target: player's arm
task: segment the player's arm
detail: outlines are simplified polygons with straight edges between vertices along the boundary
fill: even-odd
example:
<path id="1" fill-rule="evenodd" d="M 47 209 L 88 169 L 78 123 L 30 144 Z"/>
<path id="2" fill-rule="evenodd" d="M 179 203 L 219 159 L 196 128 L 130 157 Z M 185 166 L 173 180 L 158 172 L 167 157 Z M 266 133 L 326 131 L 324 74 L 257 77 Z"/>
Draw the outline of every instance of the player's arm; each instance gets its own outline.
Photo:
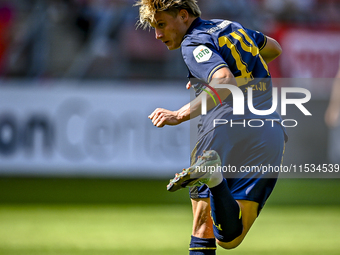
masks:
<path id="1" fill-rule="evenodd" d="M 266 45 L 260 50 L 260 54 L 266 63 L 268 63 L 275 59 L 276 58 L 282 53 L 282 49 L 279 43 L 274 39 L 270 37 L 266 36 Z"/>
<path id="2" fill-rule="evenodd" d="M 331 95 L 329 104 L 325 114 L 325 120 L 326 124 L 330 127 L 335 127 L 339 119 L 340 113 L 340 66 L 334 80 Z"/>
<path id="3" fill-rule="evenodd" d="M 196 117 L 201 114 L 201 105 L 203 94 L 207 92 L 203 91 L 200 95 L 177 111 L 171 111 L 161 108 L 157 108 L 149 117 L 152 121 L 154 125 L 158 127 L 162 127 L 165 125 L 176 125 L 188 120 Z M 218 84 L 228 84 L 237 85 L 236 81 L 233 75 L 230 70 L 226 67 L 222 67 L 213 74 L 211 83 L 209 84 L 211 87 L 215 87 Z M 215 88 L 216 91 L 220 97 L 222 101 L 228 97 L 231 92 L 227 89 Z M 214 99 L 209 96 L 206 96 L 207 100 L 207 111 L 211 110 L 215 105 Z M 210 89 L 206 88 L 211 94 L 214 94 Z M 188 90 L 190 87 L 190 83 L 187 86 Z"/>
<path id="4" fill-rule="evenodd" d="M 213 74 L 212 79 L 209 85 L 215 89 L 217 93 L 220 97 L 221 101 L 225 100 L 230 94 L 230 90 L 223 88 L 214 88 L 218 84 L 229 84 L 237 86 L 237 84 L 233 74 L 231 73 L 230 69 L 226 67 L 222 67 Z M 178 110 L 179 117 L 185 121 L 196 117 L 201 115 L 201 107 L 202 97 L 207 93 L 203 91 L 200 95 L 190 102 L 190 103 Z M 215 97 L 215 100 L 210 96 L 205 96 L 207 99 L 207 111 L 208 111 L 215 107 L 215 102 L 219 100 L 216 95 L 209 88 L 205 88 Z"/>

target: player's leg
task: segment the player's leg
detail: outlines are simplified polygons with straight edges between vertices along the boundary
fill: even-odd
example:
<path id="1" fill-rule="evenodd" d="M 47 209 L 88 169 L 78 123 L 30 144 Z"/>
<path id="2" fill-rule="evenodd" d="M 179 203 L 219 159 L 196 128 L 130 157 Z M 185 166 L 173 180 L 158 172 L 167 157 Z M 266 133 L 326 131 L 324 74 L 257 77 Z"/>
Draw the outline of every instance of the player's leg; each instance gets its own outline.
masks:
<path id="1" fill-rule="evenodd" d="M 211 209 L 209 205 L 209 198 L 205 198 L 201 199 L 192 199 L 193 215 L 193 229 L 192 236 L 199 238 L 205 239 L 214 238 L 213 224 L 213 220 L 210 216 Z M 258 210 L 259 204 L 255 202 L 251 201 L 243 200 L 237 200 L 238 205 L 240 206 L 242 213 L 242 231 L 239 235 L 235 235 L 233 240 L 225 242 L 217 240 L 217 244 L 226 249 L 231 249 L 236 247 L 242 242 L 258 215 Z M 228 230 L 229 226 L 224 226 Z"/>
<path id="2" fill-rule="evenodd" d="M 216 247 L 216 242 L 213 231 L 213 227 L 212 220 L 210 214 L 210 198 L 202 198 L 193 200 L 192 205 L 194 219 L 193 224 L 193 228 L 190 245 L 189 252 L 190 250 L 190 255 L 215 255 Z"/>
<path id="3" fill-rule="evenodd" d="M 211 194 L 210 200 L 212 215 L 214 222 L 214 233 L 219 245 L 228 249 L 237 247 L 242 241 L 251 227 L 275 186 L 278 175 L 278 173 L 262 172 L 262 167 L 269 165 L 273 167 L 281 165 L 284 148 L 284 134 L 280 125 L 276 122 L 274 127 L 268 126 L 258 129 L 230 130 L 230 132 L 238 135 L 239 137 L 246 138 L 247 143 L 241 142 L 235 142 L 233 148 L 230 152 L 228 158 L 221 157 L 222 165 L 227 165 L 229 163 L 240 170 L 242 166 L 258 167 L 259 171 L 242 173 L 241 171 L 235 175 L 228 175 L 229 178 L 216 187 L 209 186 Z M 229 234 L 222 228 L 228 228 L 229 224 L 224 218 L 234 217 L 231 221 L 231 228 L 235 230 L 238 222 L 235 216 L 237 212 L 229 213 L 228 209 L 224 209 L 223 206 L 227 207 L 228 204 L 234 206 L 232 199 L 236 200 L 240 211 L 240 215 L 242 219 L 242 231 L 238 236 L 236 232 Z M 222 231 L 218 228 L 221 224 Z M 217 151 L 220 148 L 216 147 Z"/>
<path id="4" fill-rule="evenodd" d="M 222 247 L 229 249 L 237 247 L 242 241 L 248 232 L 274 187 L 276 182 L 277 174 L 247 173 L 238 172 L 236 175 L 228 176 L 228 182 L 225 178 L 220 184 L 211 186 L 208 181 L 210 193 L 211 214 L 213 219 L 213 223 L 214 235 Z M 284 140 L 283 132 L 280 126 L 276 125 L 276 127 L 268 127 L 264 130 L 256 129 L 229 130 L 226 134 L 229 134 L 228 139 L 221 143 L 220 141 L 211 143 L 211 148 L 219 152 L 223 166 L 230 164 L 238 169 L 242 166 L 262 166 L 268 164 L 272 166 L 280 166 L 283 154 Z M 201 219 L 201 215 L 207 215 L 209 208 L 194 205 L 197 203 L 203 203 L 199 200 L 193 200 L 193 208 L 197 208 L 194 214 L 194 231 L 193 236 L 202 236 L 202 232 L 207 228 L 203 225 L 210 224 Z M 197 187 L 190 189 L 191 197 L 192 199 L 202 198 L 201 194 L 208 186 Z M 248 143 L 233 141 L 233 139 L 242 137 Z M 233 146 L 224 146 L 229 142 L 233 143 Z M 232 148 L 226 151 L 226 148 Z M 197 211 L 201 209 L 206 211 Z M 193 197 L 192 194 L 197 194 Z"/>
<path id="5" fill-rule="evenodd" d="M 213 230 L 213 224 L 211 216 L 210 198 L 201 198 L 199 199 L 191 199 L 192 203 L 193 219 L 193 232 L 192 234 L 197 237 L 204 238 L 215 238 Z"/>
<path id="6" fill-rule="evenodd" d="M 192 200 L 193 216 L 193 230 L 190 248 L 191 254 L 215 254 L 211 251 L 215 246 L 215 238 L 224 243 L 227 243 L 232 241 L 243 233 L 243 226 L 241 214 L 241 209 L 237 201 L 232 196 L 227 185 L 227 181 L 221 177 L 222 180 L 218 183 L 208 181 L 206 185 L 198 187 L 195 186 L 190 188 L 190 195 Z M 222 176 L 222 172 L 214 173 L 214 175 L 218 174 Z M 248 213 L 246 213 L 246 220 L 247 218 Z M 201 253 L 194 253 L 199 251 Z M 206 186 L 209 185 L 210 189 Z"/>
<path id="7" fill-rule="evenodd" d="M 258 210 L 258 203 L 244 200 L 236 201 L 232 195 L 227 184 L 227 180 L 224 179 L 220 184 L 212 186 L 208 183 L 210 194 L 210 198 L 203 198 L 205 195 L 207 187 L 192 187 L 190 190 L 190 195 L 192 199 L 193 215 L 193 236 L 201 238 L 211 238 L 214 236 L 217 240 L 218 244 L 224 248 L 230 249 L 236 247 L 241 243 L 257 216 Z M 209 214 L 211 215 L 211 219 L 209 219 Z"/>
<path id="8" fill-rule="evenodd" d="M 242 242 L 256 219 L 258 215 L 258 210 L 259 204 L 256 202 L 244 200 L 236 200 L 238 203 L 241 209 L 242 213 L 242 221 L 243 229 L 241 235 L 240 235 L 233 240 L 229 242 L 224 242 L 217 240 L 218 245 L 226 249 L 230 249 L 235 248 Z"/>

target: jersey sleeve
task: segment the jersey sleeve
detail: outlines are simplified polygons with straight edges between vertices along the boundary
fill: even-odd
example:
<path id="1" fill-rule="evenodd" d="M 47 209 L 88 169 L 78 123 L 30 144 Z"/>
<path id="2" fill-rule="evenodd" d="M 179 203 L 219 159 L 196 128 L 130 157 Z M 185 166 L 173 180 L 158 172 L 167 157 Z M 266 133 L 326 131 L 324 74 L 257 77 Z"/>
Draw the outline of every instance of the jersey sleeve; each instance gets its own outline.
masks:
<path id="1" fill-rule="evenodd" d="M 254 30 L 246 29 L 245 29 L 248 35 L 250 35 L 255 41 L 259 49 L 260 50 L 264 48 L 267 42 L 267 37 L 262 33 Z"/>
<path id="2" fill-rule="evenodd" d="M 225 66 L 228 67 L 227 63 L 224 60 L 218 52 L 215 46 L 210 40 L 204 39 L 204 37 L 200 37 L 199 40 L 191 39 L 187 38 L 182 44 L 182 54 L 184 61 L 188 67 L 189 71 L 193 76 L 206 82 L 206 83 L 210 83 L 213 74 L 219 69 Z"/>

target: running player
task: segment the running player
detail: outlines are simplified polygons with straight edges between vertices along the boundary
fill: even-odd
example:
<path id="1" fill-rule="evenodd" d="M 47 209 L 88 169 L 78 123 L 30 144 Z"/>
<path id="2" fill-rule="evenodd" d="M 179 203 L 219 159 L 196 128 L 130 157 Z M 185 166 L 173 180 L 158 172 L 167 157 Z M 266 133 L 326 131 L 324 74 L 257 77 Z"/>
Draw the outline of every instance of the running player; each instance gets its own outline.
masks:
<path id="1" fill-rule="evenodd" d="M 224 178 L 220 171 L 200 171 L 203 167 L 234 166 L 239 170 L 243 166 L 255 166 L 260 167 L 264 165 L 280 166 L 284 149 L 285 133 L 280 123 L 280 116 L 275 112 L 270 111 L 260 116 L 253 114 L 246 102 L 243 116 L 233 114 L 233 96 L 230 90 L 219 88 L 219 84 L 230 84 L 241 89 L 246 98 L 251 92 L 253 107 L 258 110 L 269 110 L 272 105 L 272 84 L 267 64 L 281 54 L 281 47 L 275 40 L 259 32 L 250 30 L 235 22 L 224 20 L 204 20 L 200 18 L 201 12 L 195 0 L 139 0 L 136 4 L 139 8 L 141 27 L 154 27 L 156 38 L 164 43 L 170 51 L 181 47 L 183 58 L 189 70 L 189 81 L 186 88 L 195 87 L 196 99 L 176 111 L 158 108 L 148 116 L 155 126 L 176 125 L 198 116 L 202 117 L 198 126 L 198 141 L 192 153 L 192 166 L 175 176 L 166 188 L 171 192 L 184 187 L 189 187 L 193 211 L 193 229 L 189 251 L 191 255 L 215 254 L 216 242 L 222 247 L 228 249 L 237 247 L 243 240 L 272 191 L 276 182 L 277 174 L 272 175 L 255 172 L 246 173 L 238 171 Z M 232 125 L 215 125 L 215 119 L 228 120 Z M 264 125 L 256 127 L 248 124 L 250 120 L 263 121 Z M 202 98 L 206 98 L 207 115 L 201 112 Z M 219 105 L 215 105 L 215 100 L 221 100 Z"/>

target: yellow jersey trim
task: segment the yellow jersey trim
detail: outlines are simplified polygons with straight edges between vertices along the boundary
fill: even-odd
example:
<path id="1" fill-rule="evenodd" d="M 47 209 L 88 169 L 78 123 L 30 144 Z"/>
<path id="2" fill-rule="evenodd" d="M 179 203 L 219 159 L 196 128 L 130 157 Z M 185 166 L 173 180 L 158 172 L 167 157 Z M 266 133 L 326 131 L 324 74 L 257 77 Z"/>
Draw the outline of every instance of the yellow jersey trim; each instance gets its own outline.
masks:
<path id="1" fill-rule="evenodd" d="M 217 66 L 210 72 L 210 73 L 208 77 L 208 83 L 210 83 L 212 78 L 212 75 L 219 69 L 224 66 L 228 66 L 225 64 L 221 64 Z"/>
<path id="2" fill-rule="evenodd" d="M 259 50 L 261 50 L 266 46 L 267 42 L 267 38 L 264 34 L 264 40 L 263 44 Z"/>

